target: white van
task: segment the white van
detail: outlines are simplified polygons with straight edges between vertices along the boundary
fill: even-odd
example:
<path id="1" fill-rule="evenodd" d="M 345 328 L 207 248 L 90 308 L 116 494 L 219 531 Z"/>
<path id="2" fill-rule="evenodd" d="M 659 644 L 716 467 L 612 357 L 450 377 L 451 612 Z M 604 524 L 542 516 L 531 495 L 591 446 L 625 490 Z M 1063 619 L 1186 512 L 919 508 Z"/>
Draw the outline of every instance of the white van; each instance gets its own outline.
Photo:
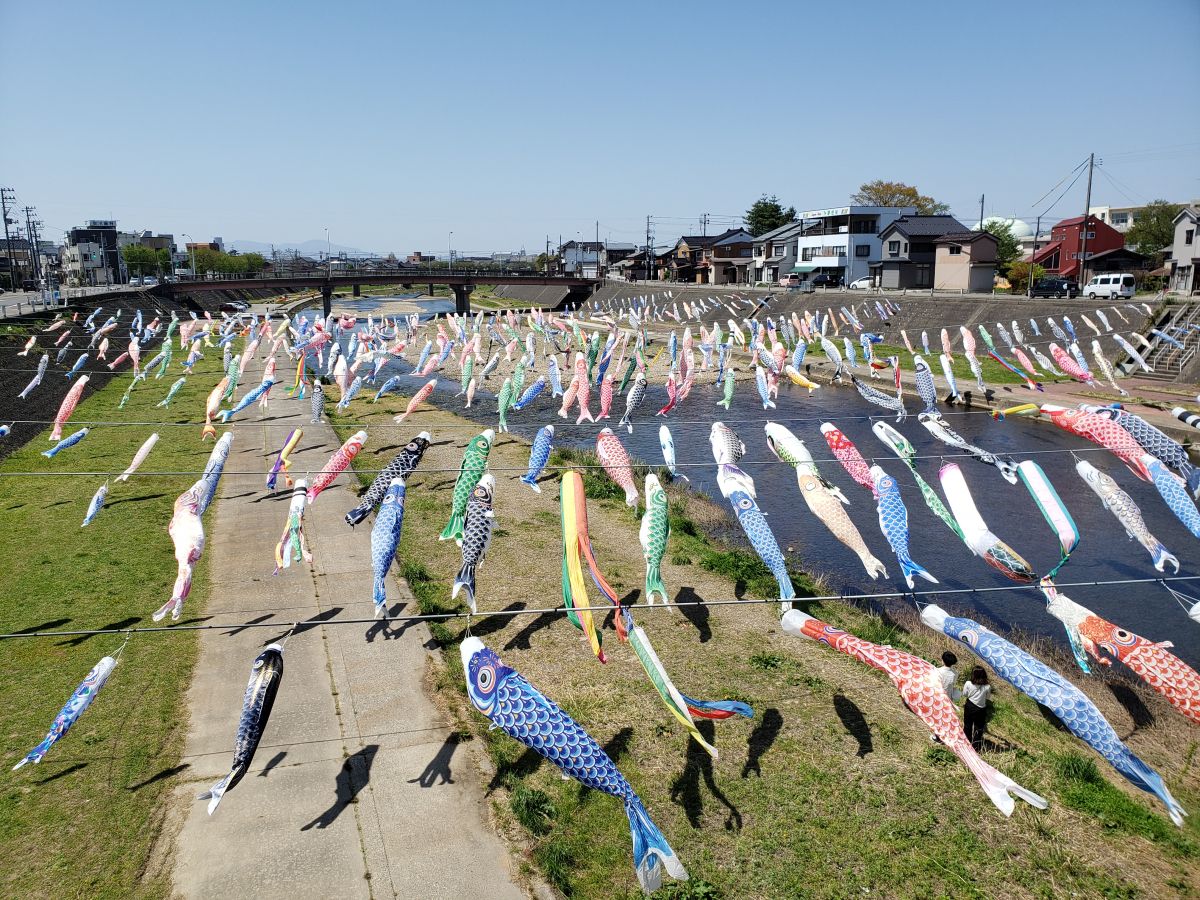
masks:
<path id="1" fill-rule="evenodd" d="M 1102 299 L 1133 298 L 1135 291 L 1135 280 L 1133 274 L 1123 273 L 1114 273 L 1094 276 L 1079 292 L 1090 299 Z"/>

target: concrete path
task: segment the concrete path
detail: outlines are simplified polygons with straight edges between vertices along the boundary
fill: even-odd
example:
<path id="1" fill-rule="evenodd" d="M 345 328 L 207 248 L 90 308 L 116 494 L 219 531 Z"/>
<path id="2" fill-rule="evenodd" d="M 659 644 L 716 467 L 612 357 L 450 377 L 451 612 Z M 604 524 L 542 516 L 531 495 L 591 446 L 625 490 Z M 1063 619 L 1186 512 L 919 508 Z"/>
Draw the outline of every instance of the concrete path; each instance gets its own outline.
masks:
<path id="1" fill-rule="evenodd" d="M 304 437 L 292 473 L 317 472 L 339 444 L 331 426 L 310 424 L 309 401 L 291 401 L 279 387 L 266 421 L 260 424 L 256 408 L 241 414 L 214 513 L 206 524 L 212 587 L 206 614 L 216 622 L 278 621 L 280 627 L 202 631 L 199 662 L 188 694 L 190 728 L 183 761 L 190 769 L 173 802 L 188 812 L 174 843 L 173 885 L 181 896 L 211 898 L 388 897 L 524 897 L 513 880 L 509 853 L 490 826 L 476 766 L 425 693 L 422 682 L 429 662 L 425 626 L 388 630 L 372 625 L 318 626 L 294 633 L 286 645 L 284 675 L 270 721 L 251 769 L 210 819 L 196 794 L 227 773 L 250 664 L 264 644 L 281 640 L 295 620 L 371 617 L 370 521 L 352 531 L 342 517 L 355 502 L 345 474 L 305 512 L 305 529 L 313 560 L 272 576 L 274 547 L 285 521 L 290 491 L 265 492 L 265 473 L 290 427 L 304 427 Z M 412 610 L 412 599 L 401 579 L 389 580 L 389 595 Z"/>

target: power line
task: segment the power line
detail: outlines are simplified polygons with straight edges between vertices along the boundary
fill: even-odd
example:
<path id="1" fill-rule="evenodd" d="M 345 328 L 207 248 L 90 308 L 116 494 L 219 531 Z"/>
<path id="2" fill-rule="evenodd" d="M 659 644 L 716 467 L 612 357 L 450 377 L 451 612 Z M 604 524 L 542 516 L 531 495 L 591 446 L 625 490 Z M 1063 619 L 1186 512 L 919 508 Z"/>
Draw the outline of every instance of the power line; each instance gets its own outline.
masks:
<path id="1" fill-rule="evenodd" d="M 284 621 L 181 625 L 83 630 L 30 631 L 0 634 L 0 640 L 103 635 L 112 634 L 152 634 L 223 629 L 290 628 L 292 632 L 328 625 L 369 624 L 467 619 L 468 623 L 495 617 L 509 618 L 533 615 L 564 615 L 582 611 L 606 613 L 619 607 L 610 605 L 509 609 L 480 612 L 452 612 L 389 616 L 385 618 L 309 619 L 289 623 Z M 789 602 L 798 603 L 895 599 L 1006 592 L 1040 589 L 1036 584 L 974 587 L 919 591 L 891 591 L 818 595 L 792 598 Z M 763 605 L 785 602 L 778 598 L 762 598 L 740 599 L 727 599 L 666 602 L 652 605 L 621 604 L 620 608 L 640 611 L 747 605 Z M 1154 583 L 1159 584 L 1198 580 L 1200 575 L 1065 582 L 1055 582 L 1054 588 L 1093 587 Z"/>

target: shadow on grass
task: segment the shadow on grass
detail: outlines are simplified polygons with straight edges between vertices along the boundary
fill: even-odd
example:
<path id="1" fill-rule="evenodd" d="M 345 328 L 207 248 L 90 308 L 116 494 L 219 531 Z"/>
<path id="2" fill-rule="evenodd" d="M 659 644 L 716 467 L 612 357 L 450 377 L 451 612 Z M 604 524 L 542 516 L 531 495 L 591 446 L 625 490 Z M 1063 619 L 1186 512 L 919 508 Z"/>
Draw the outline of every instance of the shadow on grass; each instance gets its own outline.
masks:
<path id="1" fill-rule="evenodd" d="M 39 785 L 43 785 L 76 772 L 87 767 L 88 763 L 76 763 L 68 767 L 59 771 L 52 775 L 36 780 L 34 784 Z"/>
<path id="2" fill-rule="evenodd" d="M 748 778 L 751 772 L 761 778 L 761 769 L 760 762 L 762 757 L 772 745 L 777 737 L 783 725 L 782 717 L 778 710 L 773 708 L 768 708 L 764 712 L 761 720 L 755 726 L 747 740 L 748 754 L 741 773 L 741 778 Z"/>
<path id="3" fill-rule="evenodd" d="M 103 631 L 113 631 L 121 629 L 128 628 L 141 621 L 141 617 L 127 617 L 127 618 L 104 625 L 96 630 Z M 77 636 L 65 641 L 59 642 L 59 646 L 77 646 L 91 639 L 97 635 L 94 634 L 86 634 Z"/>
<path id="4" fill-rule="evenodd" d="M 517 759 L 511 762 L 503 760 L 498 761 L 495 773 L 487 786 L 486 793 L 490 793 L 500 787 L 526 778 L 536 772 L 542 763 L 543 757 L 531 748 L 527 748 Z"/>
<path id="5" fill-rule="evenodd" d="M 471 635 L 481 638 L 494 633 L 508 626 L 511 621 L 511 617 L 507 615 L 484 615 L 477 621 L 470 621 L 466 627 L 453 639 L 453 643 L 459 643 L 466 637 L 469 627 Z M 523 601 L 515 601 L 504 608 L 501 612 L 513 612 L 524 610 L 527 604 Z"/>
<path id="6" fill-rule="evenodd" d="M 859 746 L 855 756 L 862 758 L 873 751 L 873 742 L 869 726 L 860 708 L 851 700 L 839 692 L 833 695 L 833 703 L 836 714 L 849 734 L 855 738 Z"/>
<path id="7" fill-rule="evenodd" d="M 702 823 L 703 807 L 703 797 L 700 789 L 702 780 L 713 798 L 728 810 L 724 825 L 726 830 L 741 831 L 742 817 L 740 812 L 716 785 L 711 756 L 695 740 L 689 737 L 684 771 L 672 782 L 670 790 L 671 801 L 683 807 L 689 823 L 693 829 L 699 829 Z M 705 741 L 711 744 L 714 739 L 715 730 L 712 721 L 703 720 L 697 723 L 697 727 Z"/>
<path id="8" fill-rule="evenodd" d="M 710 618 L 710 611 L 706 604 L 701 603 L 702 599 L 691 587 L 685 587 L 680 589 L 673 602 L 697 605 L 686 605 L 678 607 L 683 616 L 694 625 L 698 633 L 700 643 L 708 642 L 712 637 L 712 631 L 709 624 Z"/>
<path id="9" fill-rule="evenodd" d="M 59 618 L 42 623 L 38 625 L 15 630 L 11 633 L 16 634 L 28 634 L 50 629 L 58 628 L 71 622 L 71 618 Z"/>
<path id="10" fill-rule="evenodd" d="M 541 613 L 530 621 L 503 646 L 505 651 L 514 649 L 531 650 L 530 638 L 538 631 L 551 626 L 561 615 L 554 613 Z"/>
<path id="11" fill-rule="evenodd" d="M 190 768 L 190 764 L 183 763 L 166 768 L 149 777 L 142 781 L 132 785 L 126 788 L 127 791 L 134 792 L 162 780 L 169 778 Z"/>
<path id="12" fill-rule="evenodd" d="M 1134 724 L 1131 734 L 1141 728 L 1153 725 L 1155 721 L 1154 715 L 1134 690 L 1127 685 L 1119 682 L 1111 682 L 1106 685 L 1114 697 L 1128 713 Z M 1126 739 L 1131 735 L 1124 735 L 1122 739 Z"/>
<path id="13" fill-rule="evenodd" d="M 155 494 L 149 494 L 133 497 L 119 499 L 106 504 L 106 508 L 111 508 L 125 503 L 138 502 L 163 498 L 168 495 L 165 493 L 159 493 Z"/>

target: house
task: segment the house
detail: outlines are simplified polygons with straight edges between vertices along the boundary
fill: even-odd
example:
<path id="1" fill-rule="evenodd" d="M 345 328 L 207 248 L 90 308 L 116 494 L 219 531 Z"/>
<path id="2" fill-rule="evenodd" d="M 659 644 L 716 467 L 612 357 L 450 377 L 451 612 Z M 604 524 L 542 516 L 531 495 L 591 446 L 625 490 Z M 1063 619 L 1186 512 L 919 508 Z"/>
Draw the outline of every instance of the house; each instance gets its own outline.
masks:
<path id="1" fill-rule="evenodd" d="M 935 240 L 935 255 L 933 277 L 933 287 L 943 290 L 961 290 L 971 292 L 990 292 L 994 285 L 998 255 L 998 239 L 986 231 L 973 230 L 965 232 L 945 234 Z"/>
<path id="2" fill-rule="evenodd" d="M 798 273 L 805 275 L 824 273 L 846 283 L 869 275 L 871 264 L 882 258 L 881 230 L 902 216 L 916 214 L 916 207 L 848 206 L 846 207 L 807 210 L 799 213 L 796 221 L 760 236 L 755 241 L 753 263 L 755 281 L 774 283 L 783 275 Z"/>
<path id="3" fill-rule="evenodd" d="M 77 285 L 122 284 L 128 276 L 119 247 L 116 220 L 89 220 L 86 225 L 70 229 L 67 234 L 68 252 L 65 261 L 68 280 Z"/>
<path id="4" fill-rule="evenodd" d="M 568 275 L 589 278 L 600 278 L 604 276 L 611 265 L 631 255 L 635 249 L 635 245 L 627 243 L 613 243 L 582 241 L 568 241 L 559 248 L 559 258 L 561 262 L 561 271 Z"/>
<path id="5" fill-rule="evenodd" d="M 436 260 L 435 254 L 426 254 L 421 251 L 415 251 L 406 258 L 406 263 L 410 265 L 421 265 L 431 263 Z"/>
<path id="6" fill-rule="evenodd" d="M 671 281 L 702 284 L 739 283 L 725 278 L 737 279 L 740 266 L 742 279 L 748 278 L 752 257 L 753 236 L 743 228 L 729 230 L 717 235 L 686 235 L 679 238 L 671 252 L 668 275 Z"/>
<path id="7" fill-rule="evenodd" d="M 654 280 L 665 277 L 665 273 L 669 266 L 673 248 L 667 248 L 651 255 L 649 268 L 647 265 L 647 251 L 643 248 L 627 255 L 613 264 L 610 268 L 610 272 L 629 281 L 639 281 Z"/>
<path id="8" fill-rule="evenodd" d="M 1089 215 L 1084 228 L 1085 217 L 1080 216 L 1063 220 L 1052 227 L 1049 241 L 1033 254 L 1033 262 L 1043 267 L 1048 274 L 1063 276 L 1084 283 L 1094 271 L 1089 261 L 1097 255 L 1124 247 L 1124 235 L 1095 216 Z M 1087 255 L 1087 261 L 1080 258 L 1085 251 Z M 1087 247 L 1083 246 L 1085 233 Z"/>
<path id="9" fill-rule="evenodd" d="M 869 266 L 878 286 L 885 289 L 932 288 L 936 286 L 934 271 L 938 256 L 938 240 L 951 235 L 956 239 L 946 242 L 943 256 L 949 261 L 953 245 L 972 247 L 971 256 L 976 252 L 974 242 L 965 240 L 971 234 L 967 227 L 950 215 L 914 215 L 902 215 L 881 230 L 879 239 L 883 248 L 881 259 Z M 986 247 L 979 247 L 981 261 L 988 252 Z M 993 247 L 991 259 L 994 264 L 995 254 Z M 970 276 L 968 260 L 967 281 Z"/>
<path id="10" fill-rule="evenodd" d="M 1108 206 L 1090 206 L 1088 210 L 1089 215 L 1094 215 L 1099 221 L 1103 222 L 1123 234 L 1133 225 L 1142 209 L 1142 206 L 1124 206 L 1120 207 Z"/>
<path id="11" fill-rule="evenodd" d="M 1200 204 L 1185 206 L 1174 220 L 1174 238 L 1171 247 L 1170 258 L 1171 272 L 1168 284 L 1171 291 L 1189 295 L 1200 291 Z"/>

